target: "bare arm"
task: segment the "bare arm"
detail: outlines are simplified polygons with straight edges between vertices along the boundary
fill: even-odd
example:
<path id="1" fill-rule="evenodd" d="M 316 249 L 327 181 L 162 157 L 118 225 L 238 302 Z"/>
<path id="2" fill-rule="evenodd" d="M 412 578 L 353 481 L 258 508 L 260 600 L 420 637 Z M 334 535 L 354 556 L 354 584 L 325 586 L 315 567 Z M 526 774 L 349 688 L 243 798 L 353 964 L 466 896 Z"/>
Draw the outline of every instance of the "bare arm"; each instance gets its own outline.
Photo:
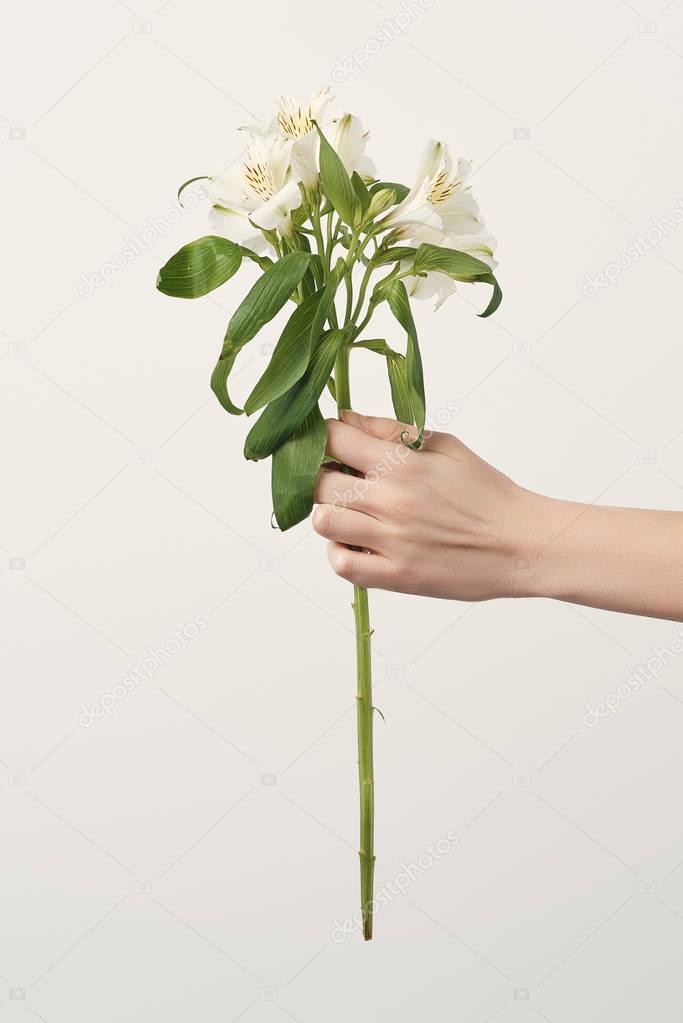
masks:
<path id="1" fill-rule="evenodd" d="M 459 600 L 483 600 L 498 597 L 547 597 L 605 609 L 683 621 L 683 513 L 593 506 L 555 500 L 524 490 L 448 434 L 430 433 L 421 451 L 412 451 L 399 440 L 406 427 L 392 420 L 360 416 L 349 411 L 342 422 L 328 423 L 328 454 L 364 475 L 360 479 L 329 468 L 320 471 L 316 491 L 315 529 L 330 540 L 329 558 L 336 573 L 360 585 Z"/>

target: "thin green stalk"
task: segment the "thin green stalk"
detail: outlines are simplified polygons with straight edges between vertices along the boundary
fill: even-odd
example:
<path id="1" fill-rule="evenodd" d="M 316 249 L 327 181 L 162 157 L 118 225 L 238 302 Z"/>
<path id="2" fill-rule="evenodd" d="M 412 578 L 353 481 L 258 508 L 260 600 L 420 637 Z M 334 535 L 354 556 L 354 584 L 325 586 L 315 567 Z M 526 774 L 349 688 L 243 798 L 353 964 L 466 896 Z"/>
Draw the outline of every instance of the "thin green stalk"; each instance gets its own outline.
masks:
<path id="1" fill-rule="evenodd" d="M 351 321 L 356 322 L 362 308 L 369 282 L 374 269 L 371 265 L 368 265 L 363 276 L 359 290 L 358 300 L 352 314 Z"/>
<path id="2" fill-rule="evenodd" d="M 360 871 L 361 905 L 364 939 L 369 941 L 373 937 L 374 879 L 374 778 L 373 755 L 373 715 L 371 661 L 371 634 L 367 589 L 354 585 L 353 607 L 356 633 L 358 762 L 360 809 Z M 335 367 L 335 378 L 338 412 L 351 406 L 349 365 L 350 348 L 345 344 L 338 356 Z"/>
<path id="3" fill-rule="evenodd" d="M 326 261 L 328 274 L 331 268 L 331 259 L 333 250 L 336 243 L 336 231 L 339 224 L 339 218 L 338 220 L 333 233 L 333 223 L 334 211 L 332 211 L 327 215 L 326 232 L 327 243 L 326 246 Z"/>
<path id="4" fill-rule="evenodd" d="M 318 253 L 323 261 L 324 266 L 325 248 L 322 232 L 321 218 L 320 211 L 319 200 L 316 198 L 311 211 L 311 220 Z"/>

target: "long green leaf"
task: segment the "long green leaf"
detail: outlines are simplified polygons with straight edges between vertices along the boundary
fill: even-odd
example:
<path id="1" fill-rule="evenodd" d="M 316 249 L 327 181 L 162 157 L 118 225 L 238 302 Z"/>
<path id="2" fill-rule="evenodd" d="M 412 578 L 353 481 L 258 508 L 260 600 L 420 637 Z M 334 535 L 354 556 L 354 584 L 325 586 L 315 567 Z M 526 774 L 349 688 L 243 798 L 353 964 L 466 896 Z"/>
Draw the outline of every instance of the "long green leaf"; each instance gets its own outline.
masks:
<path id="1" fill-rule="evenodd" d="M 366 212 L 370 206 L 371 198 L 370 194 L 364 182 L 358 173 L 354 171 L 351 177 L 352 186 L 361 209 L 362 213 Z"/>
<path id="2" fill-rule="evenodd" d="M 412 422 L 412 409 L 410 387 L 408 382 L 407 365 L 406 359 L 402 354 L 390 351 L 386 355 L 386 359 L 392 402 L 396 417 L 399 421 L 408 424 Z"/>
<path id="3" fill-rule="evenodd" d="M 385 356 L 393 352 L 393 351 L 384 339 L 369 339 L 353 343 L 353 349 L 359 348 L 366 349 L 379 354 Z"/>
<path id="4" fill-rule="evenodd" d="M 258 265 L 264 272 L 274 265 L 273 261 L 270 257 L 263 255 L 257 253 L 245 246 L 240 246 L 243 257 L 247 257 Z"/>
<path id="5" fill-rule="evenodd" d="M 485 318 L 493 314 L 501 304 L 503 296 L 502 290 L 497 280 L 494 275 L 491 273 L 479 278 L 479 282 L 491 284 L 493 288 L 493 292 L 487 308 L 478 316 Z"/>
<path id="6" fill-rule="evenodd" d="M 175 253 L 159 271 L 157 279 L 157 288 L 166 295 L 188 299 L 204 296 L 221 285 L 236 273 L 242 263 L 242 252 L 241 247 L 223 237 L 209 235 L 188 243 Z"/>
<path id="7" fill-rule="evenodd" d="M 227 388 L 227 380 L 238 353 L 259 331 L 262 327 L 274 317 L 292 295 L 303 275 L 310 259 L 310 253 L 296 251 L 285 256 L 266 271 L 253 286 L 232 317 L 228 325 L 220 357 L 211 378 L 211 386 L 223 407 L 232 414 L 238 415 L 244 411 L 231 401 Z"/>
<path id="8" fill-rule="evenodd" d="M 422 243 L 417 250 L 413 266 L 414 273 L 418 274 L 433 271 L 440 272 L 459 280 L 469 281 L 491 273 L 490 268 L 485 262 L 463 252 L 426 243 Z"/>
<path id="9" fill-rule="evenodd" d="M 316 343 L 324 331 L 326 321 L 330 314 L 334 305 L 335 296 L 345 268 L 345 264 L 344 260 L 340 258 L 330 274 L 311 329 L 311 334 L 312 344 Z"/>
<path id="10" fill-rule="evenodd" d="M 309 516 L 312 508 L 316 476 L 325 452 L 327 429 L 317 403 L 295 432 L 272 454 L 272 489 L 273 505 L 276 521 L 281 530 L 287 530 Z"/>
<path id="11" fill-rule="evenodd" d="M 323 293 L 322 289 L 308 297 L 296 308 L 285 327 L 278 341 L 268 366 L 245 402 L 244 410 L 248 416 L 286 392 L 304 373 L 309 363 L 312 346 L 312 335 L 311 330 Z"/>
<path id="12" fill-rule="evenodd" d="M 410 446 L 417 449 L 421 446 L 424 430 L 426 409 L 422 363 L 417 332 L 413 317 L 407 292 L 402 280 L 395 280 L 386 291 L 386 299 L 393 314 L 407 333 L 406 366 L 408 384 L 410 392 L 410 402 L 412 413 L 412 421 L 418 429 L 418 439 Z"/>
<path id="13" fill-rule="evenodd" d="M 324 192 L 343 222 L 353 226 L 358 201 L 351 180 L 341 159 L 325 137 L 320 127 L 316 125 L 320 140 L 320 152 L 319 157 L 321 182 Z"/>
<path id="14" fill-rule="evenodd" d="M 247 459 L 256 461 L 269 456 L 297 429 L 316 404 L 330 377 L 338 351 L 345 338 L 345 330 L 332 330 L 323 335 L 314 347 L 311 360 L 304 376 L 289 390 L 266 407 L 248 434 L 245 443 L 244 454 Z"/>
<path id="15" fill-rule="evenodd" d="M 374 285 L 369 302 L 369 311 L 373 311 L 380 304 L 386 300 L 388 291 L 400 272 L 400 263 L 397 261 L 391 271 Z"/>
<path id="16" fill-rule="evenodd" d="M 373 266 L 378 267 L 393 262 L 414 257 L 417 251 L 416 248 L 407 246 L 398 246 L 384 250 L 380 250 L 377 254 L 373 256 L 371 262 Z"/>
<path id="17" fill-rule="evenodd" d="M 497 280 L 486 263 L 466 253 L 425 243 L 417 249 L 412 269 L 416 274 L 434 271 L 443 273 L 457 280 L 474 283 L 485 283 L 492 286 L 493 292 L 488 306 L 480 316 L 487 317 L 493 314 L 502 303 L 502 291 Z"/>

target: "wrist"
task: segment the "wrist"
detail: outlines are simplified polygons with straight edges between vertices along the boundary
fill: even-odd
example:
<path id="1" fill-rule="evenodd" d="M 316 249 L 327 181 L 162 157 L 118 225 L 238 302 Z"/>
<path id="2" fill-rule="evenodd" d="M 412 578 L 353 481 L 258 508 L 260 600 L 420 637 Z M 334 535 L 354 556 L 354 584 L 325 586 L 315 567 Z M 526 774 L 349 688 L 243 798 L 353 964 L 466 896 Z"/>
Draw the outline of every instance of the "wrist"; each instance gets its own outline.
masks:
<path id="1" fill-rule="evenodd" d="M 599 587 L 605 564 L 605 551 L 600 537 L 611 530 L 608 516 L 611 509 L 597 508 L 590 504 L 540 497 L 542 522 L 535 553 L 534 596 L 583 604 L 589 591 Z"/>
<path id="2" fill-rule="evenodd" d="M 583 506 L 574 505 L 520 488 L 521 508 L 517 515 L 519 533 L 515 547 L 512 577 L 512 595 L 520 597 L 561 598 L 562 592 L 567 583 L 563 581 L 565 562 L 562 549 L 561 539 L 570 522 L 580 514 Z"/>

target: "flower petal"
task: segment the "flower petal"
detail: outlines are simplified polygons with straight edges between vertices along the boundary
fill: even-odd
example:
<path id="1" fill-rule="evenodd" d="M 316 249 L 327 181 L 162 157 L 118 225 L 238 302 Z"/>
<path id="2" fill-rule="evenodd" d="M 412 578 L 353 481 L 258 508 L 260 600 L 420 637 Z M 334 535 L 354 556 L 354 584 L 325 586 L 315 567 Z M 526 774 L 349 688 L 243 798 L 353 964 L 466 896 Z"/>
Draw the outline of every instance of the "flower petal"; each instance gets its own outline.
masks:
<path id="1" fill-rule="evenodd" d="M 314 187 L 318 180 L 318 164 L 317 160 L 318 142 L 317 133 L 312 132 L 305 136 L 297 139 L 293 142 L 291 153 L 292 168 L 295 178 L 307 187 Z"/>
<path id="2" fill-rule="evenodd" d="M 348 113 L 332 122 L 334 130 L 330 137 L 330 142 L 340 158 L 349 175 L 356 171 L 363 176 L 374 176 L 374 165 L 364 155 L 365 146 L 368 136 L 359 117 Z M 366 168 L 362 172 L 359 166 L 365 160 Z"/>
<path id="3" fill-rule="evenodd" d="M 279 230 L 283 229 L 291 211 L 299 207 L 302 201 L 301 193 L 298 184 L 291 182 L 286 185 L 268 201 L 253 213 L 251 217 L 252 222 L 264 230 Z"/>
<path id="4" fill-rule="evenodd" d="M 212 206 L 208 218 L 210 230 L 214 233 L 227 238 L 237 244 L 244 245 L 260 253 L 266 251 L 268 246 L 261 232 L 255 228 L 249 221 L 248 214 L 243 211 L 220 206 Z"/>
<path id="5" fill-rule="evenodd" d="M 436 297 L 435 309 L 437 309 L 445 302 L 448 297 L 456 292 L 457 288 L 456 284 L 451 278 L 444 274 L 430 271 L 425 277 L 416 276 L 407 278 L 405 282 L 409 295 L 419 300 L 424 300 Z"/>
<path id="6" fill-rule="evenodd" d="M 243 165 L 242 158 L 229 164 L 222 171 L 208 178 L 205 187 L 211 198 L 222 205 L 232 208 L 240 208 L 248 210 L 253 208 L 253 203 L 249 198 L 245 187 Z"/>

